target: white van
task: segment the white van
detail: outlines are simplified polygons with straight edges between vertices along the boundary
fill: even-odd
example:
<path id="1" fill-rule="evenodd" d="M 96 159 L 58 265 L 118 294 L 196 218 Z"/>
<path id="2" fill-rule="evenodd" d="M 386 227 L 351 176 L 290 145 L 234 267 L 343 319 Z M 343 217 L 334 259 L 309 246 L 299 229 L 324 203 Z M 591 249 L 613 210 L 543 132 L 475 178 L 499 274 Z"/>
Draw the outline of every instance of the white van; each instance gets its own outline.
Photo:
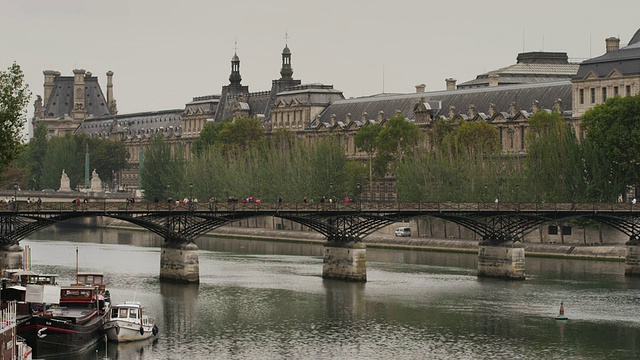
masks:
<path id="1" fill-rule="evenodd" d="M 410 227 L 400 227 L 395 230 L 395 236 L 405 237 L 410 237 L 411 235 L 411 231 Z"/>

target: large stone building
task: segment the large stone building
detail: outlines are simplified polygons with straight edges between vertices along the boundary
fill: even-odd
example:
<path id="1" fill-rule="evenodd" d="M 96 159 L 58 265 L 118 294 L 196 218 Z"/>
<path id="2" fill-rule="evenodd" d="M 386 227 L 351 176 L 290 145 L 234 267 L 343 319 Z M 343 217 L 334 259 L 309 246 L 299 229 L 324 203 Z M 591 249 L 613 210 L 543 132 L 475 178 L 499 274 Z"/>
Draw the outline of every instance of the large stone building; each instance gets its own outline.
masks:
<path id="1" fill-rule="evenodd" d="M 579 118 L 589 109 L 598 104 L 604 103 L 608 97 L 619 96 L 633 96 L 640 93 L 640 28 L 631 39 L 627 46 L 620 48 L 620 38 L 611 37 L 606 39 L 606 53 L 600 56 L 582 62 L 577 73 L 572 79 L 573 107 L 573 116 Z"/>
<path id="2" fill-rule="evenodd" d="M 34 121 L 46 121 L 53 136 L 75 131 L 103 138 L 119 139 L 125 143 L 131 155 L 132 167 L 121 175 L 118 182 L 132 188 L 138 185 L 137 175 L 141 149 L 155 134 L 162 134 L 171 143 L 182 143 L 188 151 L 206 123 L 244 116 L 260 119 L 267 134 L 279 129 L 289 130 L 298 137 L 312 140 L 330 133 L 339 136 L 350 158 L 366 157 L 355 148 L 354 135 L 360 127 L 373 123 L 385 124 L 389 117 L 400 114 L 426 131 L 437 117 L 449 120 L 456 124 L 466 121 L 487 121 L 499 130 L 503 153 L 508 154 L 525 153 L 524 142 L 529 117 L 540 109 L 555 110 L 563 114 L 571 125 L 578 129 L 580 115 L 590 106 L 603 100 L 597 97 L 592 101 L 581 101 L 594 90 L 598 96 L 637 94 L 640 89 L 640 36 L 637 32 L 627 47 L 617 49 L 616 41 L 609 39 L 606 55 L 585 61 L 580 65 L 569 63 L 566 53 L 523 53 L 518 55 L 516 64 L 478 75 L 475 80 L 456 85 L 456 80 L 446 79 L 446 91 L 427 91 L 424 84 L 418 85 L 414 94 L 383 94 L 347 99 L 330 84 L 305 84 L 293 78 L 291 52 L 287 45 L 282 52 L 281 77 L 272 81 L 269 90 L 253 92 L 241 83 L 240 60 L 236 53 L 232 57 L 229 84 L 221 87 L 221 93 L 195 97 L 181 109 L 118 115 L 113 94 L 112 73 L 107 73 L 107 98 L 103 96 L 96 78 L 83 70 L 75 70 L 73 78 L 60 76 L 58 72 L 45 71 L 45 85 L 44 108 L 41 99 L 37 100 Z M 381 181 L 376 189 L 368 189 L 371 198 L 381 198 L 390 192 L 391 185 Z M 426 138 L 423 146 L 431 146 Z"/>

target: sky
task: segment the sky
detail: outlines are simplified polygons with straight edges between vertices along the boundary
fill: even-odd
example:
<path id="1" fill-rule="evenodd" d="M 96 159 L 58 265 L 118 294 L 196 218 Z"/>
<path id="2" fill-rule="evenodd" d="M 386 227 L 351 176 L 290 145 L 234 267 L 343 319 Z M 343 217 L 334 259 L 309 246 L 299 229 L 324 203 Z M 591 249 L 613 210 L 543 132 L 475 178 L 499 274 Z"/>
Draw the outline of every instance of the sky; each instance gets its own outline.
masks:
<path id="1" fill-rule="evenodd" d="M 96 75 L 106 96 L 106 71 L 113 70 L 114 94 L 120 114 L 181 108 L 195 96 L 219 94 L 222 86 L 229 84 L 230 62 L 235 51 L 241 60 L 242 83 L 252 91 L 269 91 L 272 80 L 280 77 L 281 51 L 287 43 L 292 53 L 293 77 L 305 83 L 331 84 L 348 98 L 383 93 L 415 93 L 415 86 L 424 82 L 427 91 L 445 89 L 445 78 L 455 78 L 460 83 L 473 79 L 479 74 L 513 64 L 519 52 L 544 51 L 567 52 L 570 60 L 576 62 L 604 54 L 606 37 L 619 37 L 623 47 L 640 27 L 640 1 L 544 0 L 526 2 L 514 0 L 450 1 L 400 0 L 391 1 L 361 0 L 253 0 L 231 1 L 189 0 L 120 0 L 98 1 L 74 0 L 0 0 L 0 69 L 5 70 L 15 61 L 21 66 L 33 95 L 27 116 L 32 118 L 35 95 L 43 95 L 43 70 L 54 70 L 71 77 L 73 69 L 84 69 Z"/>

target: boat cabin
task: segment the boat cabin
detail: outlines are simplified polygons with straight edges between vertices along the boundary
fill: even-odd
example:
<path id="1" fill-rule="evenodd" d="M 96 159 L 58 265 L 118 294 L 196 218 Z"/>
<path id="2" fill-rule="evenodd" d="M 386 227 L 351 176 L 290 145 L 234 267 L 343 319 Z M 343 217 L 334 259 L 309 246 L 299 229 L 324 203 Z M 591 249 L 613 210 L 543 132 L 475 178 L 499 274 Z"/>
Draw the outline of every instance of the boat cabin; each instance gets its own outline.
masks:
<path id="1" fill-rule="evenodd" d="M 89 285 L 98 286 L 101 292 L 104 292 L 106 288 L 104 281 L 104 274 L 100 273 L 95 273 L 83 272 L 81 273 L 77 273 L 76 278 L 76 284 L 73 285 L 78 286 Z"/>
<path id="2" fill-rule="evenodd" d="M 96 303 L 98 295 L 98 287 L 94 286 L 80 286 L 77 285 L 73 286 L 66 286 L 61 288 L 60 295 L 60 305 L 70 305 L 68 304 L 77 305 L 86 305 Z"/>
<path id="3" fill-rule="evenodd" d="M 111 320 L 127 320 L 133 322 L 137 322 L 141 323 L 142 315 L 142 308 L 141 303 L 137 302 L 128 301 L 123 304 L 119 304 L 113 307 L 111 313 Z"/>

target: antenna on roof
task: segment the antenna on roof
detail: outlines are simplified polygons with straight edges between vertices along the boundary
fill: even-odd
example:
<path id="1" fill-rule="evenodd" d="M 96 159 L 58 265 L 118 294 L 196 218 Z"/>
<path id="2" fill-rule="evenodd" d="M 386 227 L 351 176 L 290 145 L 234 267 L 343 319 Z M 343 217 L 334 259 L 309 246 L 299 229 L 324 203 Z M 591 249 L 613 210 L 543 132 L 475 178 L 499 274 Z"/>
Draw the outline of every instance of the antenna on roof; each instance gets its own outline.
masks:
<path id="1" fill-rule="evenodd" d="M 382 70 L 382 92 L 384 95 L 385 91 L 385 84 L 384 69 L 384 65 L 383 63 Z"/>

